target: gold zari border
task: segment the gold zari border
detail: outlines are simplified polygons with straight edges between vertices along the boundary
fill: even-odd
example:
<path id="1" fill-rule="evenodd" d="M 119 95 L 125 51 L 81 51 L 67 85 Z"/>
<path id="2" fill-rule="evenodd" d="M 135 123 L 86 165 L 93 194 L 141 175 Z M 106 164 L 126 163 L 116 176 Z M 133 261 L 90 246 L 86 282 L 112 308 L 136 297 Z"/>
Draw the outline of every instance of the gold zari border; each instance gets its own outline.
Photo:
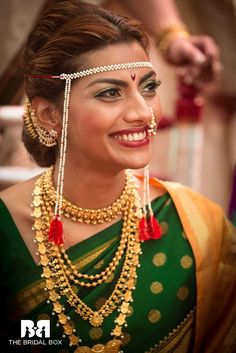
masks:
<path id="1" fill-rule="evenodd" d="M 177 326 L 172 332 L 157 344 L 153 347 L 151 348 L 147 351 L 144 353 L 170 353 L 168 352 L 177 353 L 181 353 L 188 352 L 189 344 L 192 336 L 193 330 L 193 324 L 195 313 L 195 307 L 187 316 L 182 323 Z"/>

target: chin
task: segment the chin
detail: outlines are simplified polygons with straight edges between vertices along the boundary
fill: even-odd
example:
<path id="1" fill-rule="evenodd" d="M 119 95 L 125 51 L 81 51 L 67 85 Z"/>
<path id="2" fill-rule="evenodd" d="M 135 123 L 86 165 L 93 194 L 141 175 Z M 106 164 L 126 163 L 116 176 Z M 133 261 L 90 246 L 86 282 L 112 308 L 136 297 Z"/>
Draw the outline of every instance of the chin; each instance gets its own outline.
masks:
<path id="1" fill-rule="evenodd" d="M 148 159 L 142 160 L 132 160 L 127 163 L 126 169 L 131 169 L 136 170 L 144 168 L 150 161 L 149 157 Z"/>
<path id="2" fill-rule="evenodd" d="M 124 153 L 122 154 L 120 153 L 115 156 L 115 159 L 113 155 L 113 170 L 119 170 L 119 171 L 127 169 L 131 169 L 136 170 L 144 168 L 150 161 L 151 154 L 149 149 L 148 151 L 141 151 L 134 153 Z"/>

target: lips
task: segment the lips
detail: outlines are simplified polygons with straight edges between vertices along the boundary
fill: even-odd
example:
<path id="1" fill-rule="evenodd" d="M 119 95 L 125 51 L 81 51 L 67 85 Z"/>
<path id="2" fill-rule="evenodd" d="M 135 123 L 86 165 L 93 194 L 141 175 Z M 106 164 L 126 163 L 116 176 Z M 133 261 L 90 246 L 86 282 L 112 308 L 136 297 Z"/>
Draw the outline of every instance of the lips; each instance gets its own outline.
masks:
<path id="1" fill-rule="evenodd" d="M 147 132 L 147 126 L 143 127 L 136 128 L 123 130 L 115 132 L 109 135 L 111 137 L 117 140 L 119 143 L 128 147 L 137 147 L 145 145 L 149 143 L 149 140 Z"/>

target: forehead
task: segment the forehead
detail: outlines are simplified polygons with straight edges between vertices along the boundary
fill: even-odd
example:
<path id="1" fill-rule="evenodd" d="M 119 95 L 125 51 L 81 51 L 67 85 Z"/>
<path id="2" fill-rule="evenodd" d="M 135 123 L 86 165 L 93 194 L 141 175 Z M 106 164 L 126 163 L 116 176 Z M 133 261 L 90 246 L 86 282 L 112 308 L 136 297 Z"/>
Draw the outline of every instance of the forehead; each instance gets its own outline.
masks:
<path id="1" fill-rule="evenodd" d="M 84 70 L 89 69 L 96 67 L 101 67 L 109 65 L 125 63 L 140 62 L 149 62 L 150 60 L 147 54 L 140 44 L 136 42 L 130 43 L 123 43 L 108 45 L 108 46 L 89 53 L 84 58 L 85 65 L 84 66 Z M 143 73 L 143 70 L 147 70 L 147 68 L 134 68 L 132 69 L 116 70 L 109 72 L 107 71 L 94 74 L 75 80 L 74 84 L 77 86 L 86 85 L 92 81 L 98 78 L 108 77 L 116 77 L 116 78 L 124 76 L 127 72 Z"/>
<path id="2" fill-rule="evenodd" d="M 107 47 L 100 49 L 88 54 L 86 58 L 87 60 L 86 67 L 88 64 L 88 68 L 99 66 L 108 65 L 126 62 L 149 61 L 149 58 L 147 54 L 140 44 L 136 42 L 132 42 L 130 43 L 123 43 L 108 45 Z"/>

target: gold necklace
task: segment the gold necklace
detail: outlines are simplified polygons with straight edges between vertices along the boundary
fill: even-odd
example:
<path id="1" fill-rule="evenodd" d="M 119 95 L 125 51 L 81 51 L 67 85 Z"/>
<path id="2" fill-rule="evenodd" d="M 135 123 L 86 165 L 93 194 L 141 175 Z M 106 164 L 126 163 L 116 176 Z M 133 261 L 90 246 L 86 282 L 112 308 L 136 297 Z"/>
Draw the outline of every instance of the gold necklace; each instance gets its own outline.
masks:
<path id="1" fill-rule="evenodd" d="M 125 208 L 127 204 L 129 197 L 128 188 L 129 190 L 128 181 L 128 174 L 126 171 L 125 184 L 124 188 L 118 199 L 111 205 L 105 208 L 97 209 L 91 209 L 79 207 L 69 201 L 63 197 L 62 202 L 62 215 L 74 221 L 83 223 L 94 224 L 99 224 L 109 222 L 114 219 L 123 214 Z M 45 196 L 52 206 L 55 204 L 56 196 L 56 191 L 53 182 L 53 178 L 54 168 L 52 167 L 46 171 L 45 177 L 46 181 L 43 186 Z"/>
<path id="2" fill-rule="evenodd" d="M 119 279 L 112 293 L 103 306 L 98 311 L 94 311 L 85 304 L 78 296 L 72 287 L 76 282 L 74 269 L 62 246 L 57 246 L 47 241 L 47 232 L 52 212 L 52 208 L 50 204 L 45 202 L 43 182 L 46 172 L 36 182 L 33 194 L 33 207 L 34 227 L 36 234 L 36 240 L 38 244 L 38 252 L 40 256 L 40 262 L 43 268 L 43 276 L 46 282 L 46 288 L 49 294 L 49 302 L 52 302 L 54 311 L 58 316 L 59 323 L 63 326 L 64 332 L 68 337 L 71 345 L 79 346 L 80 341 L 79 337 L 75 335 L 75 330 L 67 316 L 64 313 L 64 308 L 60 301 L 61 296 L 67 296 L 67 301 L 84 320 L 88 320 L 92 326 L 98 326 L 102 325 L 104 318 L 111 314 L 119 306 L 119 314 L 115 321 L 115 327 L 111 333 L 114 338 L 105 345 L 96 345 L 91 348 L 84 346 L 78 347 L 74 353 L 100 352 L 113 353 L 118 353 L 120 348 L 122 335 L 122 328 L 126 323 L 126 318 L 129 311 L 129 304 L 132 299 L 132 292 L 134 288 L 136 280 L 136 270 L 139 265 L 140 244 L 136 238 L 137 228 L 140 216 L 135 211 L 140 204 L 135 185 L 129 182 L 129 186 L 130 192 L 124 212 L 124 223 L 122 231 L 122 236 L 127 239 L 123 251 L 126 251 L 125 258 Z M 112 261 L 113 265 L 108 267 L 113 271 L 119 263 Z M 99 276 L 99 282 L 104 276 L 104 270 Z M 93 280 L 96 275 L 92 277 L 88 276 Z"/>
<path id="3" fill-rule="evenodd" d="M 121 240 L 115 255 L 113 259 L 105 270 L 98 274 L 94 275 L 90 275 L 79 273 L 66 255 L 64 257 L 67 264 L 71 271 L 70 276 L 72 276 L 74 281 L 76 285 L 87 287 L 94 287 L 106 281 L 115 269 L 121 258 L 124 253 L 125 248 L 127 243 L 127 238 L 125 230 L 127 226 L 127 217 L 124 217 L 124 222 L 122 231 Z M 51 174 L 46 172 L 42 176 L 42 180 L 41 184 L 42 190 L 42 196 L 46 209 L 50 210 L 51 205 L 53 208 L 54 206 L 47 198 L 47 194 L 44 192 L 47 190 L 46 186 L 50 185 Z M 126 172 L 126 193 L 131 197 L 133 193 L 133 177 L 131 173 Z M 124 207 L 123 213 L 127 211 L 128 204 Z M 38 205 L 38 201 L 36 198 L 36 205 Z M 81 277 L 84 281 L 80 281 Z"/>

